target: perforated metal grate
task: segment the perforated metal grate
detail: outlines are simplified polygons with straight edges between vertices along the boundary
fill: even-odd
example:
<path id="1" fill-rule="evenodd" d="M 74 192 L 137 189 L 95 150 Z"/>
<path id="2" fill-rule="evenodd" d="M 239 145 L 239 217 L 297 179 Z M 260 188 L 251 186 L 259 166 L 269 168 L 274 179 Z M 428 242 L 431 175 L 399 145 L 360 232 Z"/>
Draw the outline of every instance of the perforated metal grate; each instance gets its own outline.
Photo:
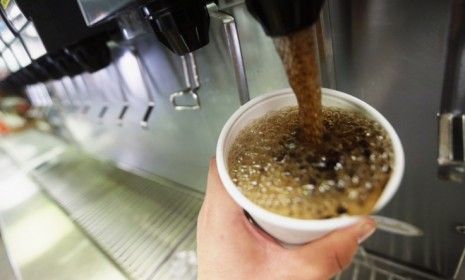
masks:
<path id="1" fill-rule="evenodd" d="M 34 177 L 47 192 L 70 216 L 76 223 L 80 225 L 102 250 L 132 278 L 137 279 L 150 279 L 156 274 L 158 269 L 165 263 L 182 242 L 194 233 L 196 222 L 196 217 L 201 205 L 201 197 L 188 192 L 158 184 L 90 159 L 84 159 L 73 154 L 64 154 L 60 161 L 52 165 L 42 167 L 34 173 Z"/>
<path id="2" fill-rule="evenodd" d="M 420 279 L 418 278 L 404 277 L 392 271 L 389 271 L 379 267 L 375 264 L 361 257 L 357 257 L 349 268 L 335 278 L 335 280 L 354 280 L 358 279 L 377 280 L 385 279 L 388 280 L 405 280 Z"/>

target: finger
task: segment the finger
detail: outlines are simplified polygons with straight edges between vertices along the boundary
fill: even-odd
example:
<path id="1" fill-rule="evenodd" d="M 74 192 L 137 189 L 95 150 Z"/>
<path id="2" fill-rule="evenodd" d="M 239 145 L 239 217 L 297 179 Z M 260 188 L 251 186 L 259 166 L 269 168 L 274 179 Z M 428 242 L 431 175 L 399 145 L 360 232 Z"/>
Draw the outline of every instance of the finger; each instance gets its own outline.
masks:
<path id="1" fill-rule="evenodd" d="M 320 268 L 318 274 L 324 279 L 330 278 L 343 270 L 350 265 L 352 259 L 356 252 L 358 245 L 374 233 L 376 226 L 375 221 L 369 218 L 364 218 L 363 220 L 348 228 L 336 231 L 316 241 L 310 243 L 296 250 L 298 257 L 312 262 L 311 266 Z"/>
<path id="2" fill-rule="evenodd" d="M 241 213 L 242 215 L 242 210 L 234 201 L 227 192 L 220 179 L 218 172 L 215 158 L 212 158 L 210 162 L 208 177 L 207 182 L 207 186 L 206 195 L 204 203 L 209 206 L 213 207 L 217 211 L 224 212 L 222 213 L 228 214 L 235 213 L 233 214 Z"/>
<path id="3" fill-rule="evenodd" d="M 222 237 L 227 239 L 229 235 L 233 239 L 242 240 L 244 243 L 246 239 L 250 243 L 257 239 L 257 237 L 262 238 L 258 232 L 245 216 L 242 208 L 229 196 L 222 183 L 218 173 L 215 158 L 210 161 L 207 183 L 206 195 L 201 209 L 198 218 L 197 224 L 198 236 L 203 236 L 203 232 L 206 230 L 213 232 L 221 232 Z"/>
<path id="4" fill-rule="evenodd" d="M 269 234 L 256 223 L 253 219 L 250 214 L 244 211 L 245 218 L 247 219 L 247 228 L 250 233 L 258 240 L 262 240 L 266 242 L 266 243 L 277 247 L 282 248 L 282 247 L 278 240 L 277 240 Z"/>

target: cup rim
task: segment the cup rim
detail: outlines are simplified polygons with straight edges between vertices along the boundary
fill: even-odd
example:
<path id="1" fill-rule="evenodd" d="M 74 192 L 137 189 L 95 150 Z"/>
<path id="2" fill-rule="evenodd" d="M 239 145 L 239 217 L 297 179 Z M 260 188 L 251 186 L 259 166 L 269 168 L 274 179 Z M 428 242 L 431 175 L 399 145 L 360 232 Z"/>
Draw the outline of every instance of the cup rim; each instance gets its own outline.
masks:
<path id="1" fill-rule="evenodd" d="M 223 127 L 218 140 L 216 151 L 216 156 L 217 166 L 220 178 L 226 190 L 233 199 L 239 205 L 253 216 L 262 221 L 272 224 L 296 230 L 324 230 L 348 226 L 360 218 L 359 216 L 353 216 L 345 215 L 327 219 L 316 220 L 301 219 L 288 217 L 271 212 L 257 205 L 248 199 L 238 188 L 232 181 L 226 168 L 224 151 L 226 139 L 227 139 L 231 130 L 236 124 L 239 118 L 248 111 L 253 109 L 257 105 L 265 100 L 273 98 L 277 96 L 292 94 L 292 88 L 284 89 L 264 94 L 255 98 L 243 105 L 231 115 Z M 392 198 L 400 185 L 404 173 L 405 163 L 405 158 L 403 148 L 399 137 L 394 129 L 384 116 L 371 106 L 365 102 L 351 95 L 335 90 L 326 88 L 322 88 L 322 94 L 344 100 L 362 109 L 374 119 L 383 126 L 390 138 L 393 147 L 394 157 L 393 169 L 390 177 L 382 193 L 374 207 L 373 213 L 378 211 L 384 207 Z"/>

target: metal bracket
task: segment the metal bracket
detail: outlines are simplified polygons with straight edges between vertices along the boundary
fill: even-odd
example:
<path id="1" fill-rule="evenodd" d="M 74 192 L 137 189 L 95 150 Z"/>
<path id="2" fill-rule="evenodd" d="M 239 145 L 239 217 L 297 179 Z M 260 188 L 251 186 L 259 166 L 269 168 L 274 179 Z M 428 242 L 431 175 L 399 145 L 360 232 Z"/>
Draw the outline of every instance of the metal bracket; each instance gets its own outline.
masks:
<path id="1" fill-rule="evenodd" d="M 65 81 L 62 78 L 61 80 L 57 80 L 57 83 L 61 84 L 61 88 L 63 89 L 64 96 L 65 96 L 67 100 L 66 104 L 68 108 L 72 109 L 76 107 L 77 107 L 74 100 L 73 101 L 72 95 L 70 92 L 70 90 L 66 85 Z"/>
<path id="2" fill-rule="evenodd" d="M 67 76 L 66 77 L 66 72 L 64 68 L 58 63 L 54 61 L 51 61 L 54 65 L 64 76 L 59 80 L 64 90 L 66 95 L 70 102 L 69 106 L 71 110 L 77 110 L 79 106 L 75 101 L 73 96 L 76 96 L 76 86 L 72 78 Z M 79 96 L 76 98 L 78 99 L 78 103 L 83 103 Z M 67 86 L 71 87 L 73 88 L 67 88 L 69 87 Z"/>
<path id="3" fill-rule="evenodd" d="M 146 110 L 146 112 L 145 112 L 142 120 L 141 123 L 142 128 L 147 129 L 148 127 L 148 123 L 149 119 L 154 107 L 154 104 L 149 104 L 149 105 Z"/>
<path id="4" fill-rule="evenodd" d="M 83 96 L 81 99 L 83 106 L 81 113 L 84 115 L 88 114 L 89 110 L 90 110 L 93 99 L 93 98 L 90 93 L 89 88 L 86 82 L 82 76 L 78 74 L 78 76 L 73 77 L 73 82 L 76 88 L 80 89 L 78 90 L 79 94 Z"/>
<path id="5" fill-rule="evenodd" d="M 196 110 L 200 109 L 200 101 L 197 92 L 200 87 L 200 85 L 195 57 L 192 52 L 184 56 L 181 56 L 181 60 L 186 87 L 184 90 L 170 94 L 170 100 L 175 110 Z M 188 97 L 192 102 L 189 104 L 181 104 L 180 99 Z"/>
<path id="6" fill-rule="evenodd" d="M 78 107 L 75 103 L 74 99 L 72 97 L 72 93 L 71 95 L 70 90 L 66 85 L 63 79 L 59 80 L 55 80 L 55 89 L 57 90 L 57 94 L 59 94 L 61 98 L 63 108 L 66 109 L 64 110 L 69 109 L 71 112 Z M 56 88 L 59 87 L 58 89 Z"/>
<path id="7" fill-rule="evenodd" d="M 462 182 L 465 180 L 465 115 L 458 115 L 451 113 L 443 113 L 438 116 L 439 126 L 439 149 L 438 162 L 439 166 L 438 173 L 440 179 L 444 179 L 449 181 Z"/>
<path id="8" fill-rule="evenodd" d="M 118 117 L 117 122 L 119 126 L 121 126 L 123 122 L 124 117 L 129 108 L 129 103 L 126 91 L 128 88 L 124 81 L 123 77 L 119 69 L 117 64 L 113 63 L 111 63 L 111 67 L 116 75 L 116 79 L 118 82 L 118 86 L 121 96 L 124 105 L 123 106 Z M 111 77 L 111 72 L 110 75 Z"/>
<path id="9" fill-rule="evenodd" d="M 218 11 L 218 7 L 214 4 L 209 4 L 208 6 L 209 12 L 211 17 L 218 19 L 222 21 L 228 49 L 232 62 L 239 96 L 240 104 L 242 105 L 249 101 L 250 97 L 247 79 L 241 47 L 235 19 L 234 17 L 224 12 Z"/>
<path id="10" fill-rule="evenodd" d="M 142 128 L 147 129 L 150 116 L 154 108 L 155 104 L 155 99 L 151 92 L 151 85 L 155 85 L 155 83 L 152 79 L 148 70 L 148 67 L 140 56 L 138 51 L 135 47 L 131 47 L 130 50 L 132 54 L 135 58 L 141 73 L 142 82 L 145 91 L 147 95 L 148 106 L 140 123 Z"/>
<path id="11" fill-rule="evenodd" d="M 222 9 L 228 9 L 239 5 L 244 4 L 245 1 L 243 0 L 219 0 L 218 3 L 219 8 Z"/>
<path id="12" fill-rule="evenodd" d="M 33 106 L 33 107 L 40 108 L 45 108 L 50 107 L 54 105 L 53 101 L 50 96 L 50 94 L 47 89 L 45 85 L 41 84 L 34 84 L 36 85 L 31 85 L 26 87 L 26 93 Z"/>
<path id="13" fill-rule="evenodd" d="M 123 122 L 123 119 L 125 115 L 129 108 L 129 106 L 128 105 L 124 105 L 118 117 L 118 125 L 121 126 Z"/>
<path id="14" fill-rule="evenodd" d="M 315 30 L 315 34 L 312 35 L 316 37 L 317 47 L 317 51 L 319 58 L 319 65 L 321 76 L 323 86 L 329 88 L 337 88 L 336 71 L 333 42 L 329 2 L 330 1 L 326 1 L 323 6 L 322 10 L 320 14 L 320 20 L 316 22 L 314 30 Z"/>
<path id="15" fill-rule="evenodd" d="M 189 89 L 178 92 L 176 92 L 170 95 L 170 100 L 175 110 L 196 110 L 200 109 L 200 102 L 198 96 L 196 92 Z M 181 98 L 182 97 L 188 97 L 192 100 L 193 104 L 191 105 L 184 105 L 178 104 L 177 100 Z"/>
<path id="16" fill-rule="evenodd" d="M 99 113 L 98 117 L 100 121 L 101 122 L 102 122 L 105 115 L 108 109 L 108 106 L 104 105 L 106 106 L 103 106 Z"/>
<path id="17" fill-rule="evenodd" d="M 103 90 L 100 89 L 97 85 L 92 75 L 88 73 L 83 73 L 81 78 L 84 85 L 89 96 L 92 96 L 91 100 L 94 100 L 93 95 L 92 95 L 90 90 L 91 88 L 95 90 L 99 95 L 104 105 L 100 110 L 98 116 L 99 122 L 101 123 L 105 114 L 108 109 L 108 98 Z"/>

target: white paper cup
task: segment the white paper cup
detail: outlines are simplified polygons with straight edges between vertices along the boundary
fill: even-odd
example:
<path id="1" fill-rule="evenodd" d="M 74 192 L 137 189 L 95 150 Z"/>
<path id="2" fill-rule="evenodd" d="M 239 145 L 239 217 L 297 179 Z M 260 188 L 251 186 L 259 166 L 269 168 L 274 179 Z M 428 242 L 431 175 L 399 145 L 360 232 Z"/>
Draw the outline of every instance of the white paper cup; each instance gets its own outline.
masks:
<path id="1" fill-rule="evenodd" d="M 291 89 L 286 89 L 263 95 L 255 98 L 239 108 L 227 121 L 222 130 L 217 144 L 216 157 L 219 175 L 227 191 L 236 203 L 246 210 L 260 227 L 268 233 L 285 244 L 293 245 L 306 243 L 323 236 L 334 230 L 354 224 L 360 217 L 346 215 L 328 219 L 316 220 L 309 220 L 292 218 L 273 213 L 255 204 L 242 194 L 229 176 L 227 159 L 230 148 L 240 131 L 254 120 L 269 112 L 278 110 L 285 107 L 297 105 L 297 101 Z M 392 142 L 394 154 L 394 161 L 391 176 L 383 192 L 374 207 L 374 212 L 379 211 L 389 202 L 396 192 L 400 184 L 403 175 L 405 162 L 403 149 L 399 138 L 392 126 L 381 114 L 368 104 L 350 95 L 335 90 L 322 88 L 322 102 L 324 106 L 336 107 L 351 111 L 359 112 L 376 121 L 386 130 Z"/>

